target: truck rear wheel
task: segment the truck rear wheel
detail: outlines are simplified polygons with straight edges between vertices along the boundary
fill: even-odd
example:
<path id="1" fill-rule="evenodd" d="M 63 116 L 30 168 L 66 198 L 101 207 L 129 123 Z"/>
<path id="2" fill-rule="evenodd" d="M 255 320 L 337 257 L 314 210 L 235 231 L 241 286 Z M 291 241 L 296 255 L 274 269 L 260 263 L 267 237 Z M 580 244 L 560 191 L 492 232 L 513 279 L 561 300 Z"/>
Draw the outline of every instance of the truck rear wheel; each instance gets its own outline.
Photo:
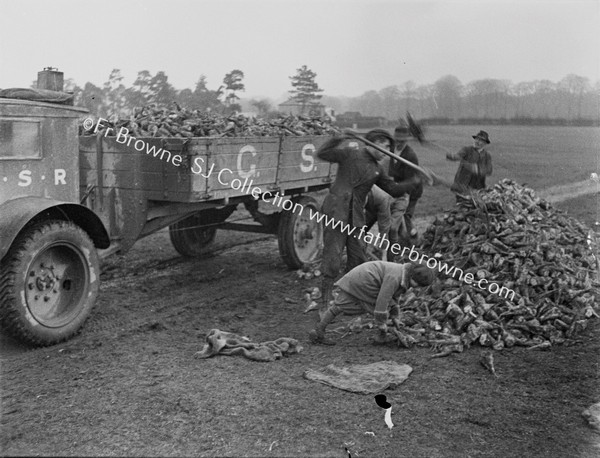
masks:
<path id="1" fill-rule="evenodd" d="M 91 312 L 98 294 L 100 278 L 99 258 L 93 243 L 85 231 L 69 221 L 52 220 L 36 224 L 18 236 L 5 257 L 0 268 L 0 324 L 7 333 L 18 339 L 36 345 L 51 345 L 65 340 L 73 336 L 81 327 Z"/>
<path id="2" fill-rule="evenodd" d="M 172 243 L 177 252 L 183 256 L 196 257 L 203 255 L 207 249 L 215 240 L 217 230 L 216 227 L 199 227 L 206 223 L 199 212 L 174 224 L 169 227 L 169 235 Z"/>
<path id="3" fill-rule="evenodd" d="M 305 264 L 313 263 L 320 259 L 322 252 L 323 229 L 321 224 L 314 220 L 310 220 L 310 210 L 315 214 L 321 209 L 314 198 L 306 196 L 302 196 L 297 198 L 292 199 L 294 206 L 291 210 L 282 212 L 278 229 L 278 243 L 280 254 L 283 260 L 290 268 L 295 269 L 301 268 Z"/>

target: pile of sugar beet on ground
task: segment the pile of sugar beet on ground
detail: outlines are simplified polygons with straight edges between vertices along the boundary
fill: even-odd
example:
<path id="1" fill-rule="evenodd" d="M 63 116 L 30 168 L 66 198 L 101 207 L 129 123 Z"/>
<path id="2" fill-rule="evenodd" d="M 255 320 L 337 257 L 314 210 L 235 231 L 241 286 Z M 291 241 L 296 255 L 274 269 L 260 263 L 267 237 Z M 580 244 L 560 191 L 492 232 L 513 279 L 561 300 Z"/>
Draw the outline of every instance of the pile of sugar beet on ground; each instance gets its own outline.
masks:
<path id="1" fill-rule="evenodd" d="M 398 343 L 407 346 L 420 342 L 443 346 L 446 353 L 458 351 L 475 344 L 499 350 L 516 345 L 544 348 L 563 343 L 585 328 L 590 318 L 599 318 L 598 246 L 593 233 L 588 227 L 535 196 L 532 190 L 505 179 L 490 189 L 475 192 L 465 201 L 433 222 L 426 231 L 419 251 L 462 270 L 474 277 L 471 286 L 459 280 L 460 271 L 451 276 L 439 274 L 437 285 L 416 293 L 410 291 L 401 298 L 403 327 Z M 497 293 L 490 293 L 486 288 L 493 282 L 499 285 Z M 481 277 L 489 282 L 482 291 L 476 284 Z M 507 289 L 514 290 L 514 298 Z"/>

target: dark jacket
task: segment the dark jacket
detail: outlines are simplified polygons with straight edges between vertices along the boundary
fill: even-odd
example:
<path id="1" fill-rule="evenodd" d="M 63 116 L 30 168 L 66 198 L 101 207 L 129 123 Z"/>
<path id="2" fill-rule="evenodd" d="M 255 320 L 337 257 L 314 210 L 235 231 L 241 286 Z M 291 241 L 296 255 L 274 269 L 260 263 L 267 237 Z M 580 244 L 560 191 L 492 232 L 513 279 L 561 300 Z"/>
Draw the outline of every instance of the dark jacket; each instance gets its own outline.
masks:
<path id="1" fill-rule="evenodd" d="M 366 222 L 367 226 L 372 225 L 377 221 L 379 233 L 388 237 L 392 222 L 390 205 L 392 197 L 377 186 L 374 185 L 368 195 L 365 208 Z"/>
<path id="2" fill-rule="evenodd" d="M 460 193 L 466 192 L 470 189 L 483 189 L 487 186 L 485 181 L 486 177 L 492 174 L 492 162 L 490 154 L 484 149 L 479 152 L 474 146 L 468 146 L 463 148 L 456 154 L 449 153 L 446 157 L 450 160 L 456 161 L 460 160 L 460 162 L 451 190 Z"/>
<path id="3" fill-rule="evenodd" d="M 320 159 L 338 164 L 336 179 L 323 203 L 322 212 L 335 219 L 359 228 L 365 225 L 365 215 L 364 211 L 367 195 L 375 183 L 386 192 L 394 197 L 398 197 L 411 190 L 420 183 L 420 177 L 414 177 L 398 184 L 386 173 L 382 164 L 364 147 L 354 147 L 343 143 L 348 141 L 343 138 L 332 138 L 322 145 L 316 154 Z"/>
<path id="4" fill-rule="evenodd" d="M 390 159 L 389 168 L 389 176 L 393 178 L 397 182 L 405 181 L 413 177 L 419 177 L 419 172 L 398 160 Z M 396 151 L 396 154 L 414 164 L 419 165 L 418 159 L 416 154 L 410 146 L 406 144 L 401 152 Z M 423 183 L 421 182 L 410 192 L 410 201 L 417 201 L 423 194 Z"/>

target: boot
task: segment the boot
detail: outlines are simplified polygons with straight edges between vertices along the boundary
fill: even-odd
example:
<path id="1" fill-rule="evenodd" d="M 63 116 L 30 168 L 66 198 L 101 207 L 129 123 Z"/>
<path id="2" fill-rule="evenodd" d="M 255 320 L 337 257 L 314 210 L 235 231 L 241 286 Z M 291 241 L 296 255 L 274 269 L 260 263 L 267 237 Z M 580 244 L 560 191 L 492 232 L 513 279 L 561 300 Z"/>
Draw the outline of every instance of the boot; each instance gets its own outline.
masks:
<path id="1" fill-rule="evenodd" d="M 377 331 L 373 339 L 373 344 L 376 345 L 384 345 L 390 341 L 389 339 L 386 331 L 378 330 Z"/>
<path id="2" fill-rule="evenodd" d="M 330 307 L 324 314 L 321 320 L 314 329 L 309 332 L 309 338 L 312 343 L 326 345 L 335 345 L 335 342 L 327 338 L 325 335 L 326 328 L 337 315 L 337 311 L 334 307 Z"/>

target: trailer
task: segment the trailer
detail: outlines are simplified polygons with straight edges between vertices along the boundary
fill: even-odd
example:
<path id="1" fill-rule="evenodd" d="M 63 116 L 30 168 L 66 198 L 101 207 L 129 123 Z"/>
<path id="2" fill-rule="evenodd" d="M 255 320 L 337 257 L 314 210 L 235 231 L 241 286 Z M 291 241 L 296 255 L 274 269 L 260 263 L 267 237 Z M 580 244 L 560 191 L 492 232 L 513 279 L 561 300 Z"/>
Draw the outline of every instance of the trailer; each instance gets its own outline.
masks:
<path id="1" fill-rule="evenodd" d="M 125 253 L 140 239 L 168 227 L 170 239 L 180 255 L 199 257 L 206 253 L 218 230 L 235 230 L 276 234 L 282 260 L 292 269 L 318 261 L 322 247 L 322 226 L 314 217 L 320 208 L 318 202 L 308 194 L 329 188 L 335 176 L 335 165 L 319 160 L 314 153 L 328 136 L 160 138 L 138 138 L 100 134 L 79 136 L 80 122 L 88 113 L 79 107 L 12 99 L 0 99 L 0 325 L 10 335 L 34 345 L 51 345 L 70 338 L 79 331 L 91 313 L 99 291 L 100 260 L 115 253 Z M 240 204 L 251 214 L 253 222 L 249 224 L 228 220 Z"/>

